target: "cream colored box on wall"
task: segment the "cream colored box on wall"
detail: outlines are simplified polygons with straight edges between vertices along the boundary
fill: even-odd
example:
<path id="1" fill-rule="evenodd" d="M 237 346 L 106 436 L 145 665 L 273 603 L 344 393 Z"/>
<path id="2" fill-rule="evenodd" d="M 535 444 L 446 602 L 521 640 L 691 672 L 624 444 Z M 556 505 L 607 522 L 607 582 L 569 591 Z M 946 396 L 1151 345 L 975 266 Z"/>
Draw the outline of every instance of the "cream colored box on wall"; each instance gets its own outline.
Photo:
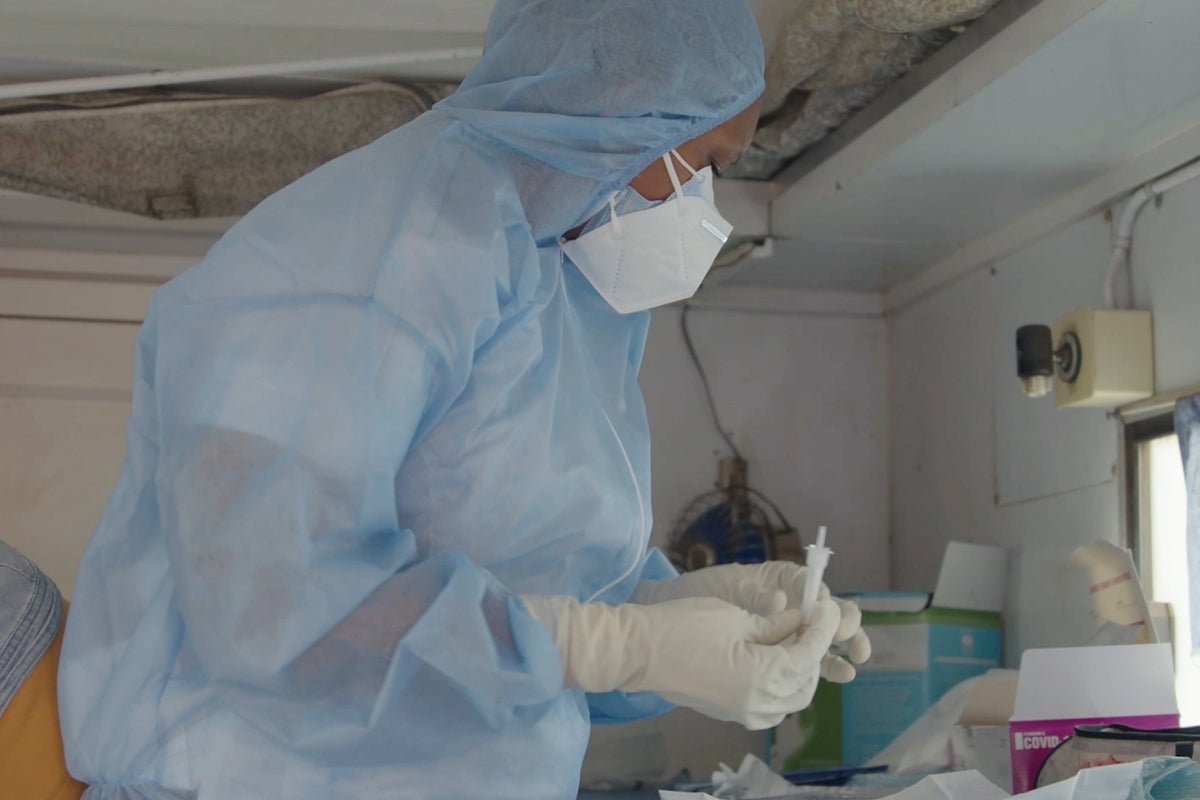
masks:
<path id="1" fill-rule="evenodd" d="M 1150 311 L 1083 308 L 1059 318 L 1053 325 L 1053 340 L 1060 348 L 1068 334 L 1074 334 L 1078 342 L 1078 374 L 1074 381 L 1064 380 L 1062 368 L 1055 372 L 1054 391 L 1057 407 L 1116 407 L 1154 395 L 1154 365 L 1152 315 Z"/>

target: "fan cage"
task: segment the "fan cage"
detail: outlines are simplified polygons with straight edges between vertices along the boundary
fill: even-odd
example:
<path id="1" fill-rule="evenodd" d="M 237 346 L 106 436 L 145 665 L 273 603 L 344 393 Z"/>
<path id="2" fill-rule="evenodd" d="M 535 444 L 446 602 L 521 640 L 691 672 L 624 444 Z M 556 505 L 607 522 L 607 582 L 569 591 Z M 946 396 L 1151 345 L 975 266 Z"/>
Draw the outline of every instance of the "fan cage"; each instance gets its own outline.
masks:
<path id="1" fill-rule="evenodd" d="M 667 555 L 679 571 L 689 571 L 729 563 L 759 563 L 778 558 L 778 539 L 794 531 L 776 507 L 751 488 L 728 488 L 710 491 L 693 499 L 678 518 L 670 539 Z"/>

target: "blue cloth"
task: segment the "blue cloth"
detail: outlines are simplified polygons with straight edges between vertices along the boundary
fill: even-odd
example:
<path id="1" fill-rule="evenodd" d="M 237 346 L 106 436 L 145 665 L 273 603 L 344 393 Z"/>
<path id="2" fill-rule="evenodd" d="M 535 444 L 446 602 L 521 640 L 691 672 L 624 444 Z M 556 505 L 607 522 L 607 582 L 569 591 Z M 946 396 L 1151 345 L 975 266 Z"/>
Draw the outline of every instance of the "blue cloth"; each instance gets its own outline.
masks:
<path id="1" fill-rule="evenodd" d="M 673 192 L 662 200 L 651 200 L 644 197 L 631 187 L 627 186 L 613 196 L 611 203 L 604 205 L 599 212 L 590 218 L 579 233 L 580 237 L 611 222 L 614 208 L 618 218 L 650 209 L 663 204 L 675 198 L 677 193 Z M 681 187 L 684 196 L 704 196 L 704 188 L 699 178 L 686 173 L 683 174 Z M 682 172 L 682 168 L 677 168 Z"/>
<path id="2" fill-rule="evenodd" d="M 1158 757 L 1147 759 L 1143 762 L 1141 776 L 1130 789 L 1127 800 L 1194 800 L 1200 796 L 1200 765 L 1191 759 Z"/>
<path id="3" fill-rule="evenodd" d="M 1188 509 L 1187 514 L 1187 560 L 1189 579 L 1189 592 L 1192 612 L 1191 617 L 1192 652 L 1193 658 L 1200 656 L 1200 394 L 1179 400 L 1176 404 L 1175 415 L 1176 432 L 1180 443 L 1185 476 Z"/>
<path id="4" fill-rule="evenodd" d="M 745 109 L 762 90 L 763 56 L 755 23 L 743 0 L 502 0 L 494 13 L 483 58 L 460 91 L 422 118 L 309 174 L 247 215 L 199 265 L 156 292 L 140 334 L 125 465 L 79 571 L 59 674 L 67 762 L 94 800 L 146 798 L 574 798 L 591 721 L 635 719 L 666 708 L 655 696 L 587 696 L 562 689 L 561 666 L 549 635 L 523 610 L 516 593 L 549 593 L 611 603 L 626 601 L 638 580 L 672 575 L 662 554 L 647 549 L 651 520 L 648 434 L 637 381 L 649 315 L 617 315 L 561 253 L 555 241 L 654 159 Z"/>
<path id="5" fill-rule="evenodd" d="M 62 607 L 61 596 L 53 582 L 26 558 L 6 543 L 0 540 L 0 715 L 52 642 L 61 623 Z"/>

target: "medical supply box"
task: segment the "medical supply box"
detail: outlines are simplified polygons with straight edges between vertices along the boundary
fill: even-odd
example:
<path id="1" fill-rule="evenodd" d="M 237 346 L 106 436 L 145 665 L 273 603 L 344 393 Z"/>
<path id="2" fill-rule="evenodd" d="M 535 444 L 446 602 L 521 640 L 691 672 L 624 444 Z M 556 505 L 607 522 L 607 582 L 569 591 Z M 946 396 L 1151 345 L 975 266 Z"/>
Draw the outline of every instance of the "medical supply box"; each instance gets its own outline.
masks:
<path id="1" fill-rule="evenodd" d="M 1180 724 L 1175 692 L 1173 659 L 1170 644 L 1138 644 L 1027 650 L 1023 655 L 1014 710 L 1009 725 L 1014 793 L 1027 792 L 1041 784 L 1069 777 L 1077 767 L 1073 760 L 1062 774 L 1055 772 L 1063 768 L 1050 756 L 1072 737 L 1076 725 L 1123 724 L 1145 729 L 1170 729 Z"/>
<path id="2" fill-rule="evenodd" d="M 955 685 L 1001 665 L 1003 629 L 1001 613 L 1007 576 L 1007 553 L 1006 549 L 956 543 L 948 545 L 934 597 L 918 592 L 870 592 L 845 594 L 862 607 L 864 628 L 872 642 L 872 657 L 860 667 L 856 679 L 843 687 L 822 681 L 812 705 L 796 719 L 788 719 L 777 731 L 773 762 L 778 769 L 797 769 L 835 764 L 858 765 L 868 762 Z"/>

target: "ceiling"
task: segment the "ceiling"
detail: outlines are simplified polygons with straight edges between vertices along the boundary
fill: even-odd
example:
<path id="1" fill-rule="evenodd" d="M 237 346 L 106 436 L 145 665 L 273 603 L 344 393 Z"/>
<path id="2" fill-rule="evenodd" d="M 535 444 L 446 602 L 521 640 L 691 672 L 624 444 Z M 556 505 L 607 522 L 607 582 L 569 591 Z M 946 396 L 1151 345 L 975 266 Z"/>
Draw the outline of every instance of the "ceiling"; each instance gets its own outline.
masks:
<path id="1" fill-rule="evenodd" d="M 718 277 L 728 285 L 876 292 L 902 285 L 966 246 L 1200 123 L 1200 49 L 1193 44 L 1200 27 L 1200 4 L 1193 0 L 1003 0 L 997 8 L 767 185 L 744 191 L 726 181 L 729 216 L 744 230 L 777 238 L 772 257 L 746 261 Z M 491 2 L 460 0 L 190 0 L 0 0 L 0 84 L 161 68 L 234 65 L 479 45 Z M 227 223 L 220 221 L 161 222 L 46 199 L 0 192 L 0 246 L 80 248 L 186 255 L 200 254 Z M 471 65 L 465 62 L 356 74 L 354 78 L 460 78 Z M 768 43 L 797 0 L 751 0 Z"/>
<path id="2" fill-rule="evenodd" d="M 807 285 L 866 290 L 890 289 L 947 259 L 965 245 L 1030 215 L 1200 124 L 1200 47 L 1200 4 L 1194 0 L 1053 0 L 1003 7 L 946 49 L 961 46 L 969 52 L 951 67 L 929 63 L 892 88 L 896 107 L 870 109 L 824 151 L 811 152 L 779 177 L 780 193 L 772 203 L 772 225 L 788 237 L 777 249 L 778 257 L 744 278 L 760 285 L 793 285 L 801 272 Z"/>
<path id="3" fill-rule="evenodd" d="M 0 0 L 0 85 L 147 71 L 317 60 L 481 45 L 491 8 L 491 0 L 289 0 L 45 0 L 35 4 L 24 0 Z M 169 255 L 201 255 L 231 222 L 227 220 L 158 221 L 111 210 L 0 190 L 0 246 L 76 248 L 108 252 L 148 252 Z M 278 92 L 287 87 L 366 80 L 461 80 L 474 62 L 460 60 L 401 67 L 257 81 L 249 87 Z M 795 0 L 750 0 L 768 43 Z M 764 194 L 757 191 L 755 205 L 742 214 L 757 220 L 765 220 Z"/>
<path id="4" fill-rule="evenodd" d="M 157 3 L 138 0 L 105 0 L 104 4 L 79 0 L 50 0 L 35 5 L 21 0 L 0 0 L 0 84 L 55 77 L 70 77 L 138 71 L 285 62 L 480 45 L 486 24 L 488 4 L 469 0 L 348 0 L 339 4 L 311 0 L 260 0 L 256 2 L 205 2 L 201 0 L 165 0 Z M 463 61 L 428 65 L 398 73 L 381 70 L 343 77 L 416 78 L 462 78 L 472 63 Z"/>
<path id="5" fill-rule="evenodd" d="M 25 19 L 45 23 L 83 27 L 97 23 L 182 26 L 195 28 L 214 27 L 287 27 L 326 30 L 339 28 L 349 30 L 401 30 L 427 32 L 481 32 L 486 25 L 492 4 L 478 0 L 359 0 L 336 4 L 321 0 L 108 0 L 100 5 L 90 0 L 41 0 L 35 5 L 7 0 L 0 8 L 6 19 Z"/>
<path id="6" fill-rule="evenodd" d="M 81 76 L 139 68 L 177 68 L 306 60 L 481 44 L 493 3 L 488 0 L 341 0 L 236 0 L 81 0 L 0 0 L 0 84 L 46 77 Z M 425 69 L 374 72 L 371 77 L 406 79 L 425 77 L 462 78 L 471 62 L 452 62 Z M 750 0 L 765 32 L 776 29 L 795 0 Z"/>

